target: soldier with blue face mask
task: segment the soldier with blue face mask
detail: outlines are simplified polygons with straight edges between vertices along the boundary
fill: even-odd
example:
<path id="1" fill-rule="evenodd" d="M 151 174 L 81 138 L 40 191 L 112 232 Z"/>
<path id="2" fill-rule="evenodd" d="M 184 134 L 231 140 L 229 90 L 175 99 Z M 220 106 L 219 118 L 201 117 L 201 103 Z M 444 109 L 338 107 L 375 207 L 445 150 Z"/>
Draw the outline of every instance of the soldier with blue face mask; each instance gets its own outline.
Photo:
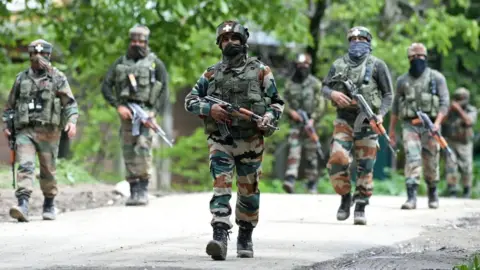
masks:
<path id="1" fill-rule="evenodd" d="M 324 81 L 322 90 L 325 97 L 331 100 L 337 109 L 337 117 L 334 123 L 334 129 L 332 141 L 330 147 L 330 156 L 327 167 L 331 182 L 337 194 L 342 196 L 341 203 L 337 213 L 337 220 L 346 220 L 350 215 L 350 208 L 353 204 L 352 202 L 350 172 L 349 168 L 352 161 L 352 151 L 354 152 L 357 165 L 357 178 L 354 199 L 355 204 L 354 224 L 366 225 L 365 209 L 373 190 L 373 170 L 376 159 L 379 129 L 374 125 L 370 125 L 364 113 L 360 111 L 358 104 L 352 102 L 352 97 L 348 90 L 342 82 L 349 81 L 358 87 L 359 91 L 378 118 L 377 124 L 381 124 L 384 117 L 390 109 L 393 96 L 393 88 L 389 70 L 384 61 L 372 55 L 372 50 L 371 46 L 372 36 L 368 28 L 357 25 L 349 30 L 347 36 L 349 43 L 348 53 L 335 60 L 327 76 Z"/>

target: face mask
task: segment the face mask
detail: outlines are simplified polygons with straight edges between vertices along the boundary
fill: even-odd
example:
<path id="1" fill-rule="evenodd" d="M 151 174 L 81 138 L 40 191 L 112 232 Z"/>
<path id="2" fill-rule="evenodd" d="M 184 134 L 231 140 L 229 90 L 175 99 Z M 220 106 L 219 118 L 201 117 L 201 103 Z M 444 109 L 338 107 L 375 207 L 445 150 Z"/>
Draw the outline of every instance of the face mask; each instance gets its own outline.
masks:
<path id="1" fill-rule="evenodd" d="M 371 44 L 368 42 L 361 41 L 357 42 L 353 41 L 351 43 L 350 41 L 350 46 L 348 52 L 350 59 L 354 60 L 354 61 L 362 59 L 364 55 L 370 52 L 371 52 Z"/>
<path id="2" fill-rule="evenodd" d="M 300 82 L 307 78 L 310 73 L 310 68 L 308 67 L 299 67 L 295 69 L 295 72 L 292 78 L 294 82 Z"/>
<path id="3" fill-rule="evenodd" d="M 227 57 L 232 57 L 237 55 L 243 52 L 243 45 L 239 44 L 228 43 L 224 49 L 223 48 L 222 54 Z"/>
<path id="4" fill-rule="evenodd" d="M 134 45 L 135 46 L 129 46 L 128 52 L 127 53 L 130 58 L 137 59 L 143 58 L 147 56 L 147 49 L 146 47 Z"/>
<path id="5" fill-rule="evenodd" d="M 416 58 L 410 62 L 410 65 L 409 74 L 416 78 L 420 77 L 422 73 L 423 73 L 427 66 L 427 64 L 426 60 L 418 58 Z"/>
<path id="6" fill-rule="evenodd" d="M 41 54 L 35 54 L 30 57 L 31 65 L 32 69 L 36 70 L 37 71 L 42 71 L 50 69 L 50 62 L 48 58 L 48 57 L 40 55 Z"/>

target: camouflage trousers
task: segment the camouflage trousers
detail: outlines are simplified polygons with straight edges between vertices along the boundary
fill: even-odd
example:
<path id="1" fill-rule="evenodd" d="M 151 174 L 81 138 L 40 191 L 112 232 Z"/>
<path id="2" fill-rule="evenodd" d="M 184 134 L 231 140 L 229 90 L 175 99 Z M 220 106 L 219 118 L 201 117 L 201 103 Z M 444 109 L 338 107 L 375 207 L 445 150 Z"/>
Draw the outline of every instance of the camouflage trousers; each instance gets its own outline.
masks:
<path id="1" fill-rule="evenodd" d="M 357 166 L 356 170 L 357 174 L 356 187 L 354 194 L 355 200 L 367 203 L 373 192 L 373 170 L 376 159 L 378 135 L 373 131 L 368 123 L 365 123 L 360 126 L 358 132 L 353 130 L 353 123 L 350 123 L 343 119 L 337 118 L 334 123 L 334 129 L 332 141 L 330 147 L 330 157 L 327 164 L 327 168 L 330 178 L 331 183 L 337 194 L 344 195 L 351 192 L 350 166 L 353 159 L 351 153 L 353 149 Z"/>
<path id="2" fill-rule="evenodd" d="M 308 180 L 317 180 L 318 176 L 316 145 L 301 128 L 291 128 L 289 134 L 288 140 L 289 150 L 286 174 L 284 175 L 289 176 L 298 177 L 298 169 L 301 163 L 301 159 L 302 145 L 305 146 L 305 154 L 307 162 L 307 165 L 305 169 L 305 175 Z"/>
<path id="3" fill-rule="evenodd" d="M 236 184 L 238 189 L 235 211 L 235 219 L 236 223 L 239 227 L 250 228 L 256 227 L 259 219 L 259 208 L 260 192 L 258 188 L 258 183 L 261 173 L 261 169 L 264 147 L 264 138 L 261 136 L 254 136 L 248 139 L 230 140 L 224 140 L 218 136 L 210 134 L 207 141 L 209 149 L 210 170 L 213 181 L 213 195 L 210 201 L 210 211 L 213 216 L 211 222 L 212 225 L 217 222 L 226 224 L 232 228 L 232 224 L 230 218 L 232 211 L 230 204 L 234 169 L 236 170 L 237 180 Z"/>
<path id="4" fill-rule="evenodd" d="M 38 156 L 40 168 L 40 173 L 39 180 L 41 189 L 45 198 L 52 198 L 56 196 L 58 191 L 57 184 L 55 176 L 56 172 L 56 162 L 61 132 L 58 127 L 48 126 L 36 126 L 34 127 L 27 127 L 17 131 L 16 143 L 17 147 L 16 152 L 16 161 L 18 165 L 17 176 L 17 188 L 15 192 L 15 197 L 25 196 L 30 197 L 32 192 L 35 178 L 35 172 L 36 156 Z"/>
<path id="5" fill-rule="evenodd" d="M 136 136 L 132 136 L 132 124 L 131 120 L 121 120 L 121 126 L 122 148 L 124 160 L 126 168 L 126 180 L 129 182 L 134 182 L 139 179 L 143 179 L 145 180 L 150 179 L 152 172 L 152 149 L 153 131 L 141 124 L 140 127 L 140 135 Z"/>
<path id="6" fill-rule="evenodd" d="M 471 187 L 472 183 L 473 175 L 473 170 L 472 166 L 473 158 L 473 142 L 466 143 L 462 143 L 449 140 L 448 139 L 448 143 L 454 154 L 456 156 L 457 162 L 455 163 L 453 159 L 447 154 L 446 157 L 446 177 L 448 185 L 457 185 L 459 171 L 461 178 L 463 187 Z"/>

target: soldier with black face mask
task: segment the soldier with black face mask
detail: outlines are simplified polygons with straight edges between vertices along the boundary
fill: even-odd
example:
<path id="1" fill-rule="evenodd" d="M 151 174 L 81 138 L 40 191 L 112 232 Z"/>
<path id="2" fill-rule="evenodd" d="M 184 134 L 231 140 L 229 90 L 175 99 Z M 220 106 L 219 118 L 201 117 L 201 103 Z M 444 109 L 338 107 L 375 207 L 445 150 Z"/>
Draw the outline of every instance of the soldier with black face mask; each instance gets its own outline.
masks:
<path id="1" fill-rule="evenodd" d="M 152 144 L 153 132 L 148 122 L 141 126 L 139 136 L 132 136 L 132 113 L 126 103 L 135 103 L 142 107 L 152 118 L 161 113 L 165 104 L 168 100 L 168 75 L 164 64 L 148 47 L 150 31 L 146 26 L 137 25 L 130 29 L 129 33 L 130 41 L 126 55 L 121 56 L 112 64 L 105 77 L 102 86 L 102 93 L 107 102 L 116 109 L 121 119 L 122 148 L 127 172 L 126 179 L 130 185 L 130 198 L 126 201 L 126 206 L 143 205 L 148 204 L 148 186 L 151 175 L 152 161 Z"/>

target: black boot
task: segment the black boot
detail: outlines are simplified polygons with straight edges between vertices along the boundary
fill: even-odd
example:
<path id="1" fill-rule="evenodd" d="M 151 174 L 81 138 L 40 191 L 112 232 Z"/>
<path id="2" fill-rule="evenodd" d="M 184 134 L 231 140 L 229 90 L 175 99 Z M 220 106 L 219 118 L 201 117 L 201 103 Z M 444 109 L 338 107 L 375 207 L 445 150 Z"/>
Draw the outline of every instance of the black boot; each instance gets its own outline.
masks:
<path id="1" fill-rule="evenodd" d="M 221 223 L 217 223 L 213 225 L 213 240 L 209 241 L 206 247 L 206 253 L 211 256 L 212 260 L 226 260 L 227 253 L 229 234 L 228 230 L 229 228 L 227 224 Z"/>
<path id="2" fill-rule="evenodd" d="M 447 188 L 447 192 L 449 197 L 452 198 L 456 198 L 457 196 L 457 194 L 456 185 L 451 185 L 449 184 Z"/>
<path id="3" fill-rule="evenodd" d="M 342 221 L 348 219 L 348 218 L 350 214 L 350 208 L 352 205 L 352 200 L 351 193 L 346 193 L 348 194 L 342 195 L 341 199 L 341 203 L 339 208 L 337 212 L 337 220 Z"/>
<path id="4" fill-rule="evenodd" d="M 16 219 L 20 222 L 27 222 L 29 221 L 28 212 L 28 208 L 29 204 L 28 199 L 30 199 L 26 196 L 21 196 L 19 197 L 18 198 L 18 206 L 15 206 L 10 209 L 9 213 L 12 218 Z"/>
<path id="5" fill-rule="evenodd" d="M 417 191 L 418 185 L 414 184 L 408 184 L 406 185 L 407 191 L 407 200 L 401 207 L 401 209 L 405 209 L 407 210 L 412 209 L 416 209 L 417 193 Z"/>
<path id="6" fill-rule="evenodd" d="M 54 203 L 54 198 L 44 198 L 43 209 L 43 211 L 42 216 L 43 220 L 55 220 L 56 218 L 55 208 Z"/>
<path id="7" fill-rule="evenodd" d="M 367 221 L 366 222 L 365 212 L 365 208 L 367 204 L 368 203 L 362 202 L 364 201 L 360 201 L 355 204 L 354 217 L 354 225 L 366 225 Z"/>
<path id="8" fill-rule="evenodd" d="M 428 204 L 429 208 L 434 209 L 438 208 L 439 207 L 439 203 L 437 189 L 435 185 L 431 185 L 433 186 L 428 187 Z"/>
<path id="9" fill-rule="evenodd" d="M 146 205 L 149 203 L 148 192 L 148 188 L 149 180 L 147 179 L 145 180 L 141 180 L 139 181 L 138 192 L 138 200 L 137 205 Z"/>
<path id="10" fill-rule="evenodd" d="M 253 228 L 241 228 L 240 226 L 237 241 L 237 257 L 242 258 L 253 258 L 253 247 L 252 236 Z"/>
<path id="11" fill-rule="evenodd" d="M 308 182 L 306 184 L 306 188 L 308 193 L 312 194 L 316 194 L 318 193 L 317 188 L 317 181 L 315 180 L 308 180 Z"/>
<path id="12" fill-rule="evenodd" d="M 283 181 L 283 186 L 282 186 L 285 192 L 290 194 L 294 193 L 295 187 L 295 177 L 291 176 L 287 176 L 284 182 Z"/>
<path id="13" fill-rule="evenodd" d="M 464 187 L 463 188 L 463 198 L 470 198 L 471 196 L 471 190 L 470 186 L 466 186 Z"/>
<path id="14" fill-rule="evenodd" d="M 126 204 L 128 206 L 134 206 L 138 205 L 139 201 L 139 182 L 137 181 L 133 181 L 135 182 L 129 182 L 130 186 L 130 197 L 127 199 Z"/>

